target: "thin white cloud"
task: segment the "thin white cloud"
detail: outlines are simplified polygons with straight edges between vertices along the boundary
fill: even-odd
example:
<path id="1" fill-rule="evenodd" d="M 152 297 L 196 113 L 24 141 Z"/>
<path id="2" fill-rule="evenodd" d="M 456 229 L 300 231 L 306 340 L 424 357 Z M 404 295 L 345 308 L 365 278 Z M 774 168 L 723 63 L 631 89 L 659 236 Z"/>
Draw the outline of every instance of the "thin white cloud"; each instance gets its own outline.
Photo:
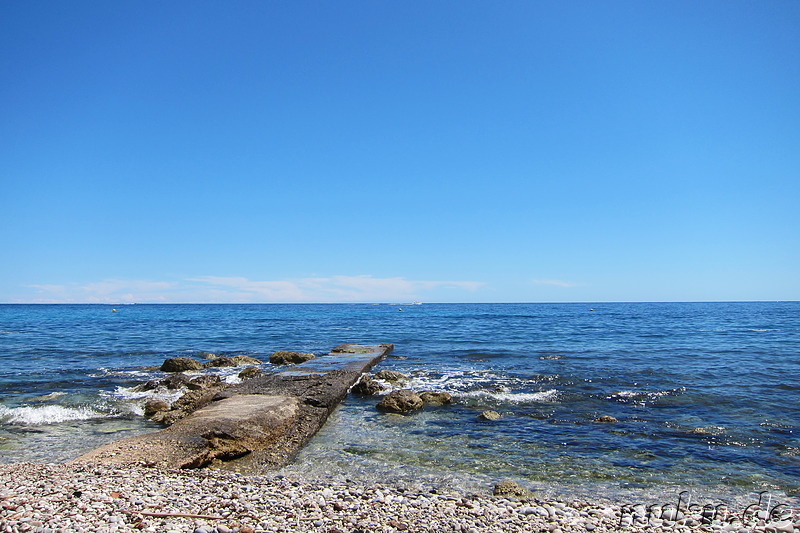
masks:
<path id="1" fill-rule="evenodd" d="M 205 276 L 191 279 L 190 281 L 208 284 L 212 287 L 228 289 L 231 296 L 250 301 L 256 297 L 260 301 L 303 302 L 329 302 L 396 301 L 423 299 L 426 293 L 436 289 L 451 289 L 471 291 L 478 290 L 484 283 L 467 281 L 427 281 L 409 280 L 400 277 L 388 278 L 378 278 L 366 275 L 359 276 L 341 276 L 306 278 L 277 281 L 254 281 L 240 277 Z M 249 294 L 251 298 L 241 298 Z"/>
<path id="2" fill-rule="evenodd" d="M 480 282 L 468 281 L 433 281 L 409 280 L 401 277 L 381 278 L 367 275 L 353 276 L 335 276 L 266 281 L 253 280 L 243 277 L 201 276 L 173 282 L 159 281 L 110 279 L 84 284 L 48 285 L 44 284 L 27 286 L 36 290 L 36 295 L 20 300 L 35 303 L 215 303 L 374 302 L 425 300 L 435 291 L 445 290 L 474 292 L 484 285 Z"/>
<path id="3" fill-rule="evenodd" d="M 538 280 L 533 280 L 533 284 L 538 285 L 555 286 L 559 287 L 570 288 L 578 285 L 575 283 L 560 280 L 550 279 L 536 279 Z"/>

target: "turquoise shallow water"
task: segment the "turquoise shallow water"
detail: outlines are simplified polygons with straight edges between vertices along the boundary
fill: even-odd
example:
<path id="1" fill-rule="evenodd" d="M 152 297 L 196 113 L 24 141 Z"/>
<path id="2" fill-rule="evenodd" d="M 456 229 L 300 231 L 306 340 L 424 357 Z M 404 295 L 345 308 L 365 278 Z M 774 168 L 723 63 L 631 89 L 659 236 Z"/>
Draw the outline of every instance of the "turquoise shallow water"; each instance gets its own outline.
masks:
<path id="1" fill-rule="evenodd" d="M 779 497 L 794 498 L 800 487 L 800 302 L 759 303 L 271 305 L 128 305 L 115 308 L 105 305 L 0 305 L 0 461 L 64 461 L 108 440 L 156 429 L 140 415 L 146 396 L 133 394 L 130 387 L 160 374 L 142 367 L 158 366 L 165 357 L 242 353 L 266 360 L 272 351 L 286 349 L 324 353 L 341 342 L 395 343 L 395 352 L 380 366 L 409 374 L 411 388 L 444 390 L 453 394 L 456 404 L 405 417 L 382 415 L 374 410 L 375 400 L 350 397 L 287 473 L 302 476 L 470 484 L 507 476 L 532 486 L 675 491 L 682 488 L 748 494 L 769 490 Z M 504 418 L 492 424 L 475 420 L 484 409 L 498 410 Z M 618 423 L 600 424 L 593 420 L 602 414 L 616 417 Z"/>

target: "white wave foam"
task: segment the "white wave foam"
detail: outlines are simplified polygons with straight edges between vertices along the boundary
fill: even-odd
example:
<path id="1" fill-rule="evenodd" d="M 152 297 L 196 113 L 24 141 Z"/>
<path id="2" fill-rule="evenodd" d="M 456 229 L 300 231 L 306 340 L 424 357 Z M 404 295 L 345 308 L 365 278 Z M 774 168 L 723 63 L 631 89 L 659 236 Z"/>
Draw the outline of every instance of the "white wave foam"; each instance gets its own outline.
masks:
<path id="1" fill-rule="evenodd" d="M 545 402 L 556 400 L 558 395 L 559 391 L 554 389 L 532 393 L 516 393 L 505 391 L 487 391 L 483 390 L 461 393 L 457 396 L 468 398 L 491 399 L 506 403 L 519 404 Z"/>
<path id="2" fill-rule="evenodd" d="M 26 406 L 11 408 L 0 406 L 0 421 L 11 424 L 34 425 L 43 425 L 59 423 L 68 421 L 85 420 L 108 417 L 109 415 L 95 410 L 88 407 L 67 407 L 55 405 L 49 405 L 47 406 Z"/>

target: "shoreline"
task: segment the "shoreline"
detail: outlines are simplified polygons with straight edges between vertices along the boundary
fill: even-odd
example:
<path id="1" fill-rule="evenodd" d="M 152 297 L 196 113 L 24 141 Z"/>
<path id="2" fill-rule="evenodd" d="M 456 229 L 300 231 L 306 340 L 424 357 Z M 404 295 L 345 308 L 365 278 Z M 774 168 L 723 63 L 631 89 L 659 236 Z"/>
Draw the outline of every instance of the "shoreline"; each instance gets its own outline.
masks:
<path id="1" fill-rule="evenodd" d="M 555 533 L 573 531 L 707 531 L 800 532 L 800 508 L 765 500 L 759 508 L 717 509 L 714 517 L 711 510 L 685 501 L 675 516 L 675 503 L 628 505 L 610 502 L 597 493 L 592 500 L 539 499 L 535 494 L 516 496 L 470 494 L 378 484 L 297 481 L 281 475 L 246 475 L 210 469 L 176 470 L 127 465 L 17 463 L 0 465 L 0 532 L 95 531 L 138 531 L 220 533 L 290 532 L 361 533 L 384 531 L 546 531 Z"/>

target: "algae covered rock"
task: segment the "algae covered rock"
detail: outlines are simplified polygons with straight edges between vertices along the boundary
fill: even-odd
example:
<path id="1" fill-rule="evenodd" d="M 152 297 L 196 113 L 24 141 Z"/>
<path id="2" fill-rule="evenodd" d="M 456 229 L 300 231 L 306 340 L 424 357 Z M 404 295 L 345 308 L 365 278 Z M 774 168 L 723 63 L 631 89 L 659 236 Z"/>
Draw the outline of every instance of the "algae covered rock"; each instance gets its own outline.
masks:
<path id="1" fill-rule="evenodd" d="M 191 358 L 178 357 L 176 358 L 168 358 L 161 364 L 160 370 L 166 372 L 180 372 L 194 370 L 200 370 L 202 367 L 199 361 Z"/>
<path id="2" fill-rule="evenodd" d="M 377 405 L 376 408 L 381 411 L 386 412 L 403 414 L 415 411 L 422 408 L 424 404 L 423 400 L 416 394 L 411 391 L 405 390 L 399 390 L 388 393 Z"/>
<path id="3" fill-rule="evenodd" d="M 494 495 L 499 496 L 511 496 L 519 498 L 532 497 L 532 493 L 514 481 L 510 480 L 503 480 L 495 485 L 493 492 Z"/>
<path id="4" fill-rule="evenodd" d="M 501 419 L 502 415 L 496 411 L 492 410 L 486 410 L 479 414 L 478 417 L 480 420 L 489 421 L 496 421 Z"/>
<path id="5" fill-rule="evenodd" d="M 315 358 L 314 354 L 280 350 L 273 353 L 270 357 L 269 362 L 276 365 L 295 364 L 299 364 Z"/>

